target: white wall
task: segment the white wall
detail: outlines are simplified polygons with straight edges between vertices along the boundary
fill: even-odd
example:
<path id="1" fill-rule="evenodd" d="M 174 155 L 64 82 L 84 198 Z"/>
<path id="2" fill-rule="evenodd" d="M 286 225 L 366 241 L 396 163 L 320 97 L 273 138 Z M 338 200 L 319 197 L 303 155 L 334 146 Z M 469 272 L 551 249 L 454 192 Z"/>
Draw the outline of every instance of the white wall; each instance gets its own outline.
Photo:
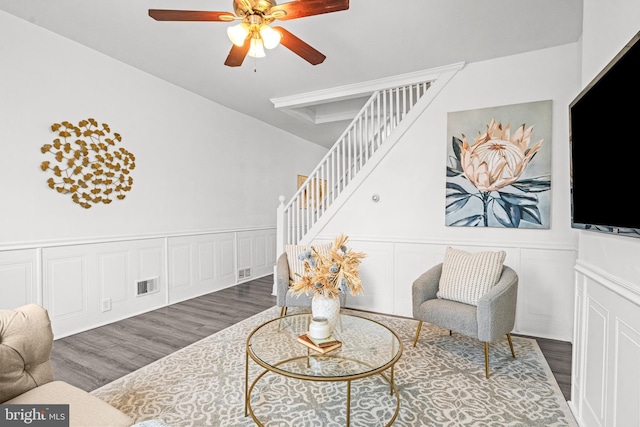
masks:
<path id="1" fill-rule="evenodd" d="M 0 193 L 3 209 L 0 225 L 0 244 L 107 237 L 117 235 L 136 235 L 274 225 L 278 194 L 296 190 L 296 174 L 310 172 L 327 150 L 216 104 L 8 14 L 0 11 L 0 108 L 1 180 Z M 52 141 L 56 135 L 49 128 L 54 123 L 67 120 L 75 123 L 89 117 L 110 125 L 112 131 L 122 134 L 122 146 L 136 155 L 136 168 L 132 173 L 134 184 L 126 199 L 84 210 L 46 186 L 47 174 L 39 169 L 40 162 L 47 159 L 40 151 L 41 146 Z"/>
<path id="2" fill-rule="evenodd" d="M 640 415 L 637 404 L 640 400 L 640 267 L 638 261 L 640 254 L 640 239 L 630 237 L 610 235 L 580 230 L 578 258 L 575 275 L 576 291 L 575 330 L 572 381 L 572 408 L 581 426 L 621 426 L 640 425 Z M 612 1 L 584 0 L 581 79 L 580 89 L 590 82 L 640 29 L 640 3 L 635 0 L 618 0 Z M 618 155 L 614 146 L 610 155 Z M 625 127 L 634 124 L 621 124 Z"/>
<path id="3" fill-rule="evenodd" d="M 576 43 L 564 46 L 467 65 L 459 72 L 324 230 L 319 235 L 326 240 L 343 231 L 351 237 L 352 246 L 369 254 L 362 267 L 365 278 L 365 295 L 350 299 L 351 306 L 368 305 L 371 309 L 411 316 L 411 283 L 423 270 L 442 261 L 447 244 L 473 251 L 485 249 L 503 249 L 507 251 L 506 263 L 518 270 L 520 281 L 517 332 L 570 341 L 572 334 L 573 274 L 577 245 L 577 232 L 570 228 L 568 106 L 579 87 L 576 70 L 578 49 Z M 445 168 L 447 160 L 447 112 L 531 102 L 552 99 L 552 142 L 552 160 L 551 227 L 547 230 L 451 227 L 445 227 Z M 380 194 L 380 202 L 374 203 L 371 198 L 373 194 Z"/>
<path id="4" fill-rule="evenodd" d="M 326 149 L 221 106 L 6 13 L 0 11 L 0 183 L 1 216 L 0 225 L 0 308 L 11 308 L 31 301 L 42 304 L 51 311 L 56 338 L 270 273 L 275 260 L 275 215 L 279 195 L 293 193 L 297 187 L 297 174 L 308 174 L 322 157 Z M 50 130 L 52 124 L 67 120 L 74 123 L 91 117 L 123 136 L 121 145 L 135 155 L 136 167 L 131 173 L 135 183 L 125 199 L 83 210 L 69 198 L 48 188 L 46 181 L 51 175 L 40 170 L 42 160 L 52 160 L 39 150 L 57 136 Z M 140 299 L 134 295 L 135 281 L 151 277 L 158 278 L 159 292 Z M 104 300 L 112 302 L 111 310 L 101 311 Z"/>

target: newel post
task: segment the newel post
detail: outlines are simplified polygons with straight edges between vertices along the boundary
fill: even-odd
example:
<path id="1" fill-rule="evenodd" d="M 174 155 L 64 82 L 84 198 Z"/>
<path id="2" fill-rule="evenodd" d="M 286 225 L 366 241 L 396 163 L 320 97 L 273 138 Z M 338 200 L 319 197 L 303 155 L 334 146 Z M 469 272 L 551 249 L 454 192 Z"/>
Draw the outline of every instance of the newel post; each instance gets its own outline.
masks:
<path id="1" fill-rule="evenodd" d="M 276 226 L 276 251 L 277 257 L 284 252 L 284 248 L 286 236 L 286 229 L 284 211 L 285 205 L 284 203 L 286 199 L 284 195 L 279 196 L 280 203 L 277 209 Z"/>

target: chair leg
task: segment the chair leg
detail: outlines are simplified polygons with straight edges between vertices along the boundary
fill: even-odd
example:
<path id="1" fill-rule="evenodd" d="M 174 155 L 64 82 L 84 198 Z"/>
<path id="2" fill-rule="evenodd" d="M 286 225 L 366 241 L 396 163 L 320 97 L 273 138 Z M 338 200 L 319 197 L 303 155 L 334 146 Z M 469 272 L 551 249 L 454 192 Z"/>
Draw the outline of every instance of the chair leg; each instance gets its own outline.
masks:
<path id="1" fill-rule="evenodd" d="M 285 316 L 287 312 L 287 307 L 285 306 L 284 305 L 281 309 L 280 314 L 280 318 L 278 321 L 278 333 L 280 330 L 281 323 L 282 319 L 281 318 Z"/>
<path id="2" fill-rule="evenodd" d="M 484 346 L 484 376 L 489 379 L 489 343 L 485 341 Z"/>
<path id="3" fill-rule="evenodd" d="M 513 358 L 516 358 L 512 341 L 512 337 L 511 337 L 510 333 L 505 334 L 507 335 L 508 340 L 510 347 Z"/>
<path id="4" fill-rule="evenodd" d="M 485 372 L 486 378 L 489 378 L 489 356 L 488 354 L 489 344 L 488 342 L 484 342 L 485 362 Z M 506 333 L 507 337 L 510 347 L 511 353 L 514 359 L 516 357 L 512 341 L 512 338 L 510 333 Z"/>
<path id="5" fill-rule="evenodd" d="M 416 334 L 415 337 L 413 344 L 414 348 L 415 347 L 418 339 L 419 333 L 420 333 L 423 321 L 419 321 L 417 328 Z"/>
<path id="6" fill-rule="evenodd" d="M 484 342 L 484 346 L 485 364 L 485 372 L 486 378 L 489 378 L 489 344 L 488 342 Z"/>

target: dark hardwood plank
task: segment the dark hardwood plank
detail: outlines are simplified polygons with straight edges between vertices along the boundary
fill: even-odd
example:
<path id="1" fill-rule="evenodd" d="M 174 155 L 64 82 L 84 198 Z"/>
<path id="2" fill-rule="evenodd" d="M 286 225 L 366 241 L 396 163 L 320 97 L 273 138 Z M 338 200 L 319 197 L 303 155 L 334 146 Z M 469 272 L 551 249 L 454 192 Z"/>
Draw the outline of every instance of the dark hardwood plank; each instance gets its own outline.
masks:
<path id="1" fill-rule="evenodd" d="M 572 343 L 563 341 L 535 337 L 523 335 L 518 335 L 523 337 L 535 339 L 543 354 L 566 400 L 569 401 L 571 397 L 571 381 L 572 359 Z"/>
<path id="2" fill-rule="evenodd" d="M 218 291 L 64 338 L 55 341 L 51 357 L 55 379 L 67 382 L 87 391 L 94 390 L 169 354 L 275 305 L 276 300 L 272 293 L 273 276 L 270 275 Z M 536 339 L 566 399 L 570 400 L 571 370 L 571 343 L 526 336 Z"/>
<path id="3" fill-rule="evenodd" d="M 149 312 L 54 341 L 51 359 L 55 378 L 65 381 L 89 392 L 167 355 L 275 305 L 275 296 L 271 295 L 274 276 L 267 276 Z"/>

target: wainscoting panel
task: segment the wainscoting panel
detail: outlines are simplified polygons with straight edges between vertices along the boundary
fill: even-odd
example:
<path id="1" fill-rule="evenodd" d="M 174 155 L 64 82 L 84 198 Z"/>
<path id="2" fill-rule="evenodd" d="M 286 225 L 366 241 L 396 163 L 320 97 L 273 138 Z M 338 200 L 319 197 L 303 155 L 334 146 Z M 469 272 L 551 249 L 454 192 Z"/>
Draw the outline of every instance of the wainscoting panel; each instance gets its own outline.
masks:
<path id="1" fill-rule="evenodd" d="M 237 233 L 238 249 L 238 274 L 237 281 L 240 283 L 270 274 L 272 274 L 276 258 L 275 254 L 276 250 L 276 234 L 275 229 L 243 231 Z"/>
<path id="2" fill-rule="evenodd" d="M 100 301 L 108 300 L 110 304 L 124 302 L 127 298 L 127 287 L 132 281 L 129 277 L 130 268 L 128 264 L 130 259 L 129 251 L 110 254 L 98 254 L 100 286 Z"/>
<path id="3" fill-rule="evenodd" d="M 267 254 L 266 250 L 267 246 L 267 239 L 265 235 L 260 235 L 255 237 L 255 246 L 253 260 L 252 264 L 254 268 L 259 269 L 267 267 Z"/>
<path id="4" fill-rule="evenodd" d="M 600 273 L 601 272 L 580 260 L 575 266 L 576 286 L 576 304 L 581 304 L 575 309 L 576 339 L 572 360 L 573 370 L 578 376 L 572 384 L 572 409 L 582 427 L 597 426 L 625 427 L 640 425 L 640 412 L 637 407 L 640 400 L 640 318 L 637 314 L 640 310 L 640 287 Z"/>
<path id="5" fill-rule="evenodd" d="M 398 315 L 412 317 L 412 284 L 419 276 L 435 265 L 442 261 L 442 258 L 438 258 L 443 248 L 419 244 L 401 243 L 395 245 L 395 258 L 394 262 L 395 278 L 396 279 L 393 312 Z"/>
<path id="6" fill-rule="evenodd" d="M 44 242 L 12 247 L 0 245 L 0 309 L 11 309 L 30 303 L 37 303 L 49 310 L 55 337 L 60 338 L 110 323 L 181 301 L 219 290 L 239 283 L 236 259 L 244 257 L 243 263 L 248 280 L 272 274 L 275 263 L 275 227 L 263 227 L 252 229 L 214 231 L 206 233 L 164 236 L 124 237 L 114 239 L 65 242 Z M 244 245 L 242 256 L 236 251 L 239 236 Z"/>
<path id="7" fill-rule="evenodd" d="M 521 325 L 526 325 L 527 334 L 542 337 L 568 341 L 572 335 L 573 325 L 573 303 L 574 297 L 573 280 L 573 266 L 575 262 L 575 256 L 572 252 L 564 251 L 550 251 L 524 248 L 520 252 L 519 266 L 514 266 L 519 276 L 519 285 L 516 330 L 521 329 Z"/>
<path id="8" fill-rule="evenodd" d="M 162 239 L 143 239 L 135 241 L 113 242 L 50 247 L 42 249 L 43 305 L 49 312 L 52 322 L 55 337 L 59 338 L 160 307 L 164 304 L 166 292 L 162 285 L 164 281 L 164 243 Z M 137 281 L 155 278 L 159 290 L 140 297 L 136 297 Z"/>
<path id="9" fill-rule="evenodd" d="M 586 343 L 585 366 L 588 373 L 585 378 L 585 407 L 589 412 L 594 421 L 599 425 L 605 425 L 605 403 L 607 399 L 607 390 L 605 386 L 607 379 L 607 373 L 606 369 L 607 361 L 607 332 L 609 320 L 609 314 L 606 308 L 588 296 L 586 311 L 586 325 L 589 338 Z"/>
<path id="10" fill-rule="evenodd" d="M 272 232 L 267 232 L 265 244 L 266 244 L 266 261 L 264 268 L 265 274 L 271 274 L 273 270 L 272 269 L 275 264 L 275 260 L 277 260 L 277 235 L 275 230 L 270 231 Z"/>
<path id="11" fill-rule="evenodd" d="M 637 405 L 640 401 L 640 334 L 637 313 L 634 317 L 636 325 L 632 325 L 621 319 L 617 319 L 616 331 L 617 329 L 615 352 L 614 357 L 616 366 L 625 368 L 615 370 L 613 378 L 614 382 L 612 386 L 614 393 L 615 410 L 610 425 L 617 426 L 627 425 L 640 426 L 640 409 Z"/>
<path id="12" fill-rule="evenodd" d="M 163 241 L 151 241 L 147 244 L 145 241 L 141 242 L 140 247 L 138 250 L 138 275 L 136 276 L 136 280 L 144 280 L 153 279 L 157 280 L 156 286 L 158 291 L 165 289 L 164 271 L 165 259 L 163 244 Z"/>
<path id="13" fill-rule="evenodd" d="M 347 306 L 382 313 L 412 317 L 412 303 L 411 298 L 413 281 L 429 268 L 443 261 L 448 246 L 467 251 L 471 253 L 502 250 L 506 252 L 505 264 L 513 268 L 519 275 L 518 305 L 516 315 L 515 333 L 570 342 L 573 337 L 573 289 L 574 285 L 573 268 L 575 264 L 576 250 L 570 247 L 540 247 L 524 248 L 506 245 L 498 246 L 459 243 L 451 244 L 440 242 L 403 241 L 397 239 L 384 241 L 350 235 L 348 246 L 356 251 L 366 252 L 367 256 L 363 262 L 360 269 L 365 295 L 348 298 Z M 327 242 L 333 240 L 333 236 L 319 236 L 314 242 Z"/>
<path id="14" fill-rule="evenodd" d="M 168 240 L 169 263 L 168 268 L 170 280 L 169 291 L 169 302 L 174 303 L 218 290 L 231 285 L 235 283 L 234 262 L 234 233 L 214 233 L 209 234 L 175 237 Z"/>
<path id="15" fill-rule="evenodd" d="M 583 381 L 583 375 L 584 345 L 584 332 L 585 326 L 581 319 L 583 319 L 584 301 L 584 296 L 586 284 L 586 277 L 583 275 L 575 275 L 574 323 L 573 321 L 574 329 L 572 345 L 571 385 L 571 399 L 570 404 L 572 411 L 576 414 L 582 411 L 581 405 L 584 400 L 582 394 L 584 390 Z"/>
<path id="16" fill-rule="evenodd" d="M 360 272 L 360 276 L 364 290 L 364 294 L 356 296 L 348 295 L 346 305 L 351 308 L 387 313 L 391 313 L 394 308 L 394 297 L 395 293 L 394 284 L 394 270 L 393 243 L 369 242 L 360 241 L 356 242 L 350 240 L 347 244 L 349 248 L 359 252 L 364 252 L 367 256 L 362 262 Z"/>
<path id="17" fill-rule="evenodd" d="M 246 233 L 238 233 L 237 240 L 237 275 L 238 281 L 243 281 L 250 280 L 252 275 L 250 270 L 246 270 L 253 264 L 254 250 L 253 251 L 254 243 L 254 238 L 250 235 Z"/>
<path id="18" fill-rule="evenodd" d="M 46 273 L 44 287 L 44 301 L 49 310 L 49 314 L 53 319 L 66 320 L 71 320 L 82 317 L 88 313 L 89 287 L 87 281 L 87 256 L 78 254 L 59 255 L 58 257 L 50 257 L 45 254 Z"/>
<path id="19" fill-rule="evenodd" d="M 198 280 L 201 281 L 213 280 L 215 277 L 215 266 L 216 268 L 215 258 L 216 254 L 215 249 L 215 244 L 212 242 L 205 242 L 197 245 L 198 263 L 199 268 L 198 271 Z"/>
<path id="20" fill-rule="evenodd" d="M 220 240 L 220 247 L 219 256 L 216 258 L 220 266 L 220 275 L 221 280 L 235 280 L 235 240 L 231 237 Z"/>
<path id="21" fill-rule="evenodd" d="M 187 242 L 181 242 L 185 239 L 181 238 L 179 242 L 174 241 L 175 239 L 171 240 L 168 246 L 169 260 L 169 274 L 171 286 L 171 295 L 175 295 L 179 288 L 187 287 L 192 285 L 192 280 L 191 273 L 192 269 L 191 256 L 191 245 Z"/>
<path id="22" fill-rule="evenodd" d="M 37 276 L 38 251 L 34 249 L 29 250 L 20 250 L 9 252 L 0 252 L 0 309 L 12 309 L 33 302 L 41 303 L 42 296 L 38 292 Z"/>

